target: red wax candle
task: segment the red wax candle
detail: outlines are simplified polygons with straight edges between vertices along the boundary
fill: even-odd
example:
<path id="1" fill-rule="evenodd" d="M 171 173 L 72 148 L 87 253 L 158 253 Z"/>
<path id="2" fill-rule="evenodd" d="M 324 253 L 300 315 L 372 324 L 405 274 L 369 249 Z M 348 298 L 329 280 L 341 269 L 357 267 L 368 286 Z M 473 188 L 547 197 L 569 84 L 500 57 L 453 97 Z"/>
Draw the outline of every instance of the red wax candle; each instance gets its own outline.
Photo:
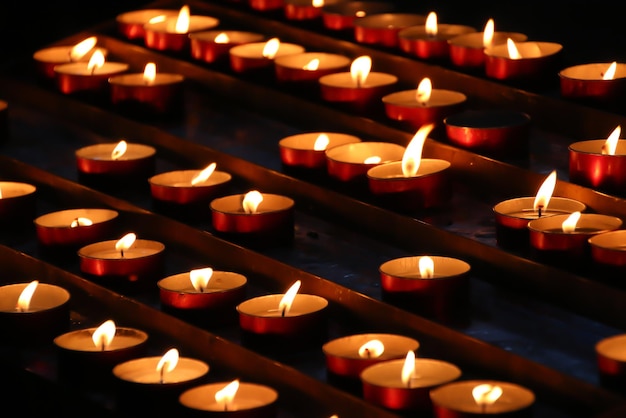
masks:
<path id="1" fill-rule="evenodd" d="M 561 44 L 548 42 L 508 42 L 505 44 L 493 46 L 485 50 L 486 57 L 485 66 L 486 75 L 491 78 L 503 80 L 525 80 L 538 79 L 548 75 L 556 63 L 555 60 L 562 48 Z M 511 54 L 511 43 L 518 50 L 518 55 Z"/>
<path id="2" fill-rule="evenodd" d="M 164 51 L 181 52 L 189 49 L 190 45 L 189 33 L 204 31 L 214 28 L 219 24 L 219 20 L 213 17 L 196 15 L 190 15 L 189 7 L 185 5 L 180 10 L 178 16 L 174 17 L 167 17 L 163 20 L 145 24 L 144 29 L 145 33 L 144 38 L 145 45 L 149 48 Z"/>
<path id="3" fill-rule="evenodd" d="M 4 181 L 0 181 L 0 223 L 9 225 L 16 222 L 20 223 L 31 220 L 35 213 L 36 202 L 35 197 L 36 187 L 30 184 L 18 182 Z"/>
<path id="4" fill-rule="evenodd" d="M 339 181 L 348 182 L 367 178 L 367 173 L 369 169 L 384 162 L 397 161 L 401 161 L 406 147 L 394 143 L 376 142 L 360 142 L 355 143 L 340 145 L 327 150 L 326 153 L 328 174 Z"/>
<path id="5" fill-rule="evenodd" d="M 273 38 L 266 42 L 255 42 L 238 45 L 229 50 L 231 70 L 240 73 L 274 67 L 274 59 L 281 56 L 302 53 L 304 52 L 304 47 L 290 43 L 280 42 L 277 38 Z"/>
<path id="6" fill-rule="evenodd" d="M 588 99 L 603 102 L 609 102 L 621 99 L 626 91 L 626 64 L 614 62 L 612 63 L 597 63 L 578 65 L 566 68 L 559 72 L 560 86 L 561 95 L 566 98 L 577 99 Z"/>
<path id="7" fill-rule="evenodd" d="M 130 180 L 134 177 L 144 176 L 154 171 L 154 160 L 156 151 L 153 147 L 141 144 L 131 143 L 126 143 L 126 141 L 121 141 L 117 143 L 96 144 L 84 147 L 76 151 L 76 158 L 77 168 L 80 174 L 109 177 L 125 177 Z M 125 151 L 115 152 L 121 149 Z"/>
<path id="8" fill-rule="evenodd" d="M 398 33 L 403 29 L 412 26 L 421 25 L 425 24 L 426 16 L 408 13 L 383 13 L 366 16 L 354 20 L 354 34 L 357 42 L 367 44 L 373 44 L 388 47 L 397 47 L 399 42 L 398 37 Z"/>
<path id="9" fill-rule="evenodd" d="M 123 13 L 116 16 L 116 21 L 119 32 L 128 39 L 143 39 L 145 35 L 144 26 L 154 20 L 160 20 L 165 18 L 178 16 L 179 10 L 159 9 L 142 9 Z"/>
<path id="10" fill-rule="evenodd" d="M 322 17 L 324 26 L 328 29 L 333 30 L 353 30 L 354 26 L 354 21 L 359 18 L 374 14 L 378 14 L 392 12 L 395 10 L 395 6 L 389 3 L 374 1 L 350 1 L 348 2 L 340 2 L 324 5 L 322 9 Z"/>
<path id="11" fill-rule="evenodd" d="M 38 240 L 42 245 L 49 246 L 75 246 L 84 245 L 105 238 L 111 231 L 114 221 L 118 215 L 117 211 L 106 209 L 87 209 L 71 209 L 48 213 L 35 219 L 35 223 Z"/>
<path id="12" fill-rule="evenodd" d="M 286 55 L 278 57 L 274 60 L 277 80 L 283 82 L 315 82 L 321 77 L 330 74 L 348 70 L 351 62 L 350 59 L 342 55 L 316 52 L 303 52 L 305 53 Z"/>
<path id="13" fill-rule="evenodd" d="M 212 31 L 202 31 L 189 34 L 191 50 L 191 54 L 194 59 L 200 60 L 209 63 L 217 62 L 228 58 L 230 49 L 235 46 L 248 43 L 260 42 L 264 37 L 264 35 L 257 33 L 241 31 L 222 31 L 214 30 Z"/>
<path id="14" fill-rule="evenodd" d="M 111 62 L 105 62 L 104 54 L 100 50 L 96 50 L 93 54 L 88 62 L 73 62 L 54 66 L 57 87 L 63 94 L 88 93 L 101 94 L 108 91 L 108 81 L 109 77 L 126 72 L 129 67 L 127 63 Z"/>
<path id="15" fill-rule="evenodd" d="M 321 169 L 326 170 L 326 150 L 330 149 L 334 147 L 346 144 L 361 142 L 361 139 L 356 136 L 338 133 L 333 133 L 313 132 L 293 135 L 284 138 L 279 141 L 279 148 L 281 160 L 285 166 L 294 167 L 300 167 L 306 169 Z"/>
<path id="16" fill-rule="evenodd" d="M 189 389 L 182 393 L 179 399 L 181 405 L 191 411 L 208 416 L 230 418 L 271 418 L 276 416 L 276 402 L 279 394 L 272 388 L 257 384 L 237 381 L 237 387 L 232 396 L 225 396 L 224 391 L 233 383 L 221 382 L 202 385 Z"/>
<path id="17" fill-rule="evenodd" d="M 77 44 L 70 46 L 56 46 L 40 49 L 33 54 L 33 58 L 35 62 L 37 72 L 43 77 L 49 79 L 54 79 L 56 75 L 53 67 L 61 64 L 65 64 L 73 62 L 88 62 L 96 49 L 97 37 L 93 36 L 85 39 Z M 106 49 L 98 48 L 105 57 L 107 53 Z"/>

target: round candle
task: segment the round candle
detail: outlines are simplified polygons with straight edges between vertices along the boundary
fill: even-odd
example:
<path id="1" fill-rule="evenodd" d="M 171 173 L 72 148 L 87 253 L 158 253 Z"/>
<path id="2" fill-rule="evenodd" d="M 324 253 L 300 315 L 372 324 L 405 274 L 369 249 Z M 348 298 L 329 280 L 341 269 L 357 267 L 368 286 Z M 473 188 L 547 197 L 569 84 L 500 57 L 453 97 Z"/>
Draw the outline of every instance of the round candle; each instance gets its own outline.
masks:
<path id="1" fill-rule="evenodd" d="M 326 150 L 342 145 L 361 142 L 360 138 L 352 135 L 336 133 L 313 132 L 293 135 L 283 138 L 279 142 L 279 150 L 282 163 L 287 166 L 294 167 L 301 167 L 307 169 L 321 169 L 326 170 Z"/>
<path id="2" fill-rule="evenodd" d="M 84 92 L 98 94 L 108 90 L 108 81 L 109 77 L 126 72 L 130 66 L 126 63 L 105 61 L 104 56 L 98 48 L 93 54 L 88 62 L 71 62 L 54 66 L 55 77 L 58 89 L 65 94 L 72 94 Z"/>
<path id="3" fill-rule="evenodd" d="M 113 221 L 118 217 L 118 212 L 113 210 L 85 208 L 86 209 L 71 209 L 53 212 L 37 217 L 34 222 L 36 227 L 37 236 L 40 243 L 47 246 L 73 246 L 82 245 L 102 239 L 111 232 Z"/>
<path id="4" fill-rule="evenodd" d="M 487 380 L 472 380 L 449 383 L 432 390 L 430 394 L 433 405 L 435 417 L 440 418 L 448 417 L 467 418 L 479 416 L 504 417 L 513 415 L 518 416 L 531 416 L 531 408 L 535 401 L 535 394 L 528 389 L 519 385 L 507 382 Z M 485 400 L 479 395 L 485 391 L 493 391 L 497 391 L 501 395 L 491 403 L 489 398 Z M 473 393 L 477 387 L 476 394 L 478 402 Z"/>
<path id="5" fill-rule="evenodd" d="M 529 41 L 521 42 L 507 41 L 507 44 L 495 45 L 490 48 L 485 49 L 486 58 L 485 65 L 485 71 L 487 76 L 493 78 L 502 80 L 509 79 L 538 79 L 549 74 L 555 63 L 555 58 L 562 49 L 562 45 L 551 42 L 533 42 Z M 509 51 L 513 48 L 511 43 L 517 51 L 518 55 L 514 59 Z"/>
<path id="6" fill-rule="evenodd" d="M 284 0 L 248 0 L 248 3 L 251 9 L 264 12 L 277 10 L 284 8 Z"/>
<path id="7" fill-rule="evenodd" d="M 5 224 L 9 226 L 13 223 L 31 220 L 35 212 L 36 201 L 35 198 L 36 186 L 27 183 L 7 181 L 0 181 L 0 223 Z"/>
<path id="8" fill-rule="evenodd" d="M 235 31 L 231 30 L 223 31 L 214 30 L 212 31 L 202 31 L 189 34 L 191 50 L 191 54 L 194 59 L 200 60 L 209 63 L 217 62 L 228 58 L 230 49 L 235 46 L 247 43 L 253 43 L 262 41 L 264 35 L 257 33 L 242 31 Z"/>
<path id="9" fill-rule="evenodd" d="M 368 44 L 373 44 L 388 47 L 394 47 L 398 46 L 398 33 L 403 29 L 411 26 L 422 25 L 426 23 L 426 16 L 408 13 L 379 13 L 358 18 L 354 20 L 354 35 L 357 42 Z"/>
<path id="10" fill-rule="evenodd" d="M 164 373 L 158 372 L 157 367 L 162 357 L 158 356 L 132 359 L 117 365 L 113 368 L 113 372 L 114 376 L 122 381 L 132 384 L 141 386 L 146 385 L 154 388 L 168 386 L 174 386 L 197 381 L 206 375 L 209 370 L 209 366 L 204 362 L 196 359 L 184 357 L 179 357 L 176 365 L 171 371 Z"/>
<path id="11" fill-rule="evenodd" d="M 626 266 L 626 231 L 622 230 L 613 231 L 599 234 L 590 237 L 588 241 L 591 247 L 591 251 L 592 259 L 599 265 L 614 267 L 620 269 Z"/>
<path id="12" fill-rule="evenodd" d="M 322 15 L 322 7 L 326 4 L 333 4 L 344 0 L 284 0 L 284 7 L 285 17 L 289 20 L 295 20 L 299 21 L 317 19 Z"/>
<path id="13" fill-rule="evenodd" d="M 368 170 L 374 166 L 386 162 L 397 161 L 401 160 L 405 151 L 405 147 L 398 144 L 382 142 L 366 142 L 352 143 L 341 145 L 331 148 L 326 151 L 327 165 L 328 174 L 335 179 L 345 182 L 362 179 L 366 179 Z"/>
<path id="14" fill-rule="evenodd" d="M 479 68 L 485 66 L 485 49 L 498 45 L 506 44 L 508 37 L 517 43 L 526 41 L 528 37 L 524 34 L 515 32 L 494 32 L 489 43 L 485 46 L 485 32 L 474 32 L 456 36 L 448 40 L 449 46 L 449 54 L 452 64 L 459 67 L 470 68 Z"/>
<path id="15" fill-rule="evenodd" d="M 566 98 L 579 99 L 591 99 L 599 101 L 611 101 L 621 99 L 626 91 L 626 64 L 614 62 L 615 63 L 595 63 L 572 66 L 559 71 L 560 88 L 561 95 Z"/>
<path id="16" fill-rule="evenodd" d="M 92 145 L 84 147 L 76 151 L 76 156 L 77 168 L 80 174 L 89 175 L 111 177 L 125 177 L 131 180 L 135 176 L 140 177 L 146 176 L 154 170 L 155 158 L 156 151 L 153 147 L 141 144 L 131 143 L 124 141 L 125 147 L 121 142 L 115 143 L 108 143 Z M 126 150 L 122 152 L 115 151 L 121 148 Z"/>
<path id="17" fill-rule="evenodd" d="M 270 387 L 253 383 L 243 382 L 238 382 L 237 389 L 231 401 L 217 401 L 215 396 L 229 384 L 228 382 L 218 382 L 198 386 L 184 391 L 179 398 L 180 404 L 184 407 L 207 416 L 258 418 L 265 418 L 274 417 L 276 412 L 276 403 L 278 399 L 278 392 Z"/>
<path id="18" fill-rule="evenodd" d="M 309 82 L 316 81 L 323 76 L 334 73 L 347 70 L 350 66 L 350 59 L 342 55 L 317 52 L 306 52 L 304 53 L 287 55 L 278 57 L 274 60 L 277 81 L 286 82 Z"/>
<path id="19" fill-rule="evenodd" d="M 179 205 L 204 204 L 209 202 L 223 191 L 233 177 L 230 174 L 222 171 L 216 170 L 211 171 L 208 177 L 204 178 L 205 171 L 215 167 L 215 165 L 211 165 L 202 170 L 179 170 L 158 174 L 148 179 L 150 185 L 152 197 L 157 200 L 174 204 Z"/>
<path id="20" fill-rule="evenodd" d="M 122 13 L 116 16 L 116 21 L 119 32 L 128 39 L 143 39 L 145 35 L 144 26 L 152 20 L 159 20 L 166 17 L 173 17 L 178 16 L 179 10 L 161 9 L 143 9 Z"/>
<path id="21" fill-rule="evenodd" d="M 404 358 L 408 350 L 415 351 L 419 348 L 419 342 L 413 338 L 392 334 L 369 333 L 352 335 L 338 338 L 323 344 L 322 349 L 325 355 L 327 370 L 333 374 L 350 378 L 358 378 L 363 370 L 372 365 L 385 361 Z"/>
<path id="22" fill-rule="evenodd" d="M 274 66 L 274 60 L 281 56 L 303 53 L 305 49 L 304 47 L 293 43 L 280 42 L 276 37 L 266 42 L 255 42 L 247 43 L 235 46 L 229 50 L 230 64 L 232 70 L 238 73 L 243 73 L 249 71 L 259 70 L 265 68 L 270 68 Z M 271 48 L 273 44 L 276 48 Z"/>
<path id="23" fill-rule="evenodd" d="M 204 31 L 214 28 L 219 24 L 219 20 L 213 17 L 196 15 L 190 15 L 189 7 L 185 5 L 180 10 L 177 16 L 169 16 L 162 20 L 150 22 L 144 25 L 144 40 L 146 47 L 153 49 L 164 51 L 180 52 L 189 48 L 190 44 L 189 33 Z"/>
<path id="24" fill-rule="evenodd" d="M 596 357 L 598 370 L 601 377 L 607 378 L 612 380 L 623 381 L 626 377 L 626 335 L 622 334 L 601 339 L 595 346 Z"/>
<path id="25" fill-rule="evenodd" d="M 361 374 L 361 379 L 363 387 L 363 395 L 366 400 L 375 404 L 392 410 L 411 411 L 429 411 L 432 407 L 429 396 L 430 390 L 444 384 L 454 381 L 461 376 L 461 370 L 453 364 L 439 360 L 422 358 L 414 359 L 414 373 L 410 374 L 407 383 L 402 380 L 403 370 L 406 360 L 391 360 L 373 365 L 365 369 Z"/>
<path id="26" fill-rule="evenodd" d="M 355 19 L 369 15 L 393 12 L 396 6 L 388 3 L 373 1 L 350 1 L 348 2 L 339 2 L 322 6 L 322 17 L 324 25 L 327 29 L 334 30 L 340 30 L 353 29 Z"/>
<path id="27" fill-rule="evenodd" d="M 35 62 L 37 71 L 43 77 L 49 79 L 55 79 L 55 74 L 54 67 L 58 65 L 74 62 L 83 62 L 87 63 L 91 58 L 96 49 L 97 38 L 94 36 L 85 39 L 75 45 L 67 46 L 56 46 L 40 49 L 33 54 L 33 58 Z M 106 56 L 108 50 L 99 48 L 102 53 Z"/>

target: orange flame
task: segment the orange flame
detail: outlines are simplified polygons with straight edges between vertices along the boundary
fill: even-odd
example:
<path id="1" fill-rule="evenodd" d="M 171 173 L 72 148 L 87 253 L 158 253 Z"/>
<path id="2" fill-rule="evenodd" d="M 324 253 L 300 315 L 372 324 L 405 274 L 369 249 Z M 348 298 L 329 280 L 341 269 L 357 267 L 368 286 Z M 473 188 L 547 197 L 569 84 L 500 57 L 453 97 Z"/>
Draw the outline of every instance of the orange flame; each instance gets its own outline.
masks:
<path id="1" fill-rule="evenodd" d="M 208 286 L 208 284 L 213 274 L 213 268 L 204 268 L 202 269 L 196 269 L 190 271 L 190 280 L 195 290 L 199 292 L 204 292 Z"/>
<path id="2" fill-rule="evenodd" d="M 37 287 L 39 282 L 35 280 L 29 283 L 22 291 L 19 296 L 17 301 L 16 308 L 19 312 L 24 312 L 28 311 L 32 297 Z"/>
<path id="3" fill-rule="evenodd" d="M 420 276 L 423 278 L 434 278 L 434 262 L 432 258 L 428 256 L 422 256 L 419 260 L 419 266 Z"/>
<path id="4" fill-rule="evenodd" d="M 149 85 L 154 83 L 156 76 L 156 64 L 151 62 L 152 63 L 147 63 L 144 69 L 143 75 L 143 79 L 145 83 Z"/>
<path id="5" fill-rule="evenodd" d="M 565 233 L 570 233 L 575 231 L 577 223 L 581 216 L 581 211 L 571 213 L 562 224 L 562 231 Z"/>
<path id="6" fill-rule="evenodd" d="M 495 25 L 494 21 L 491 17 L 487 22 L 483 31 L 483 47 L 486 48 L 492 48 L 494 34 L 495 28 L 494 30 Z"/>
<path id="7" fill-rule="evenodd" d="M 280 47 L 280 40 L 277 38 L 273 38 L 269 40 L 268 40 L 265 45 L 262 52 L 262 56 L 265 58 L 270 59 L 274 59 Z"/>
<path id="8" fill-rule="evenodd" d="M 77 217 L 77 218 L 73 220 L 70 224 L 70 228 L 74 228 L 82 226 L 89 226 L 93 225 L 93 221 L 91 219 L 83 217 Z"/>
<path id="9" fill-rule="evenodd" d="M 615 155 L 616 150 L 619 139 L 621 132 L 621 127 L 622 126 L 618 125 L 609 136 L 603 145 L 601 153 L 605 155 Z"/>
<path id="10" fill-rule="evenodd" d="M 416 175 L 420 167 L 423 148 L 423 146 L 428 135 L 434 127 L 434 124 L 429 124 L 421 127 L 415 135 L 405 150 L 402 159 L 402 170 L 404 177 L 411 177 Z"/>
<path id="11" fill-rule="evenodd" d="M 103 67 L 105 62 L 105 58 L 104 55 L 100 49 L 96 49 L 90 59 L 87 66 L 87 70 L 91 72 L 92 74 L 96 71 L 95 70 Z"/>
<path id="12" fill-rule="evenodd" d="M 547 210 L 549 202 L 551 198 L 556 185 L 557 175 L 556 170 L 553 170 L 550 174 L 544 181 L 540 187 L 538 191 L 535 199 L 533 205 L 533 211 L 543 211 Z"/>
<path id="13" fill-rule="evenodd" d="M 384 344 L 379 340 L 375 339 L 369 341 L 365 343 L 360 347 L 358 351 L 359 357 L 364 358 L 376 358 L 380 357 L 383 353 L 385 349 Z"/>
<path id="14" fill-rule="evenodd" d="M 474 387 L 472 391 L 472 395 L 477 405 L 478 405 L 484 408 L 495 403 L 501 396 L 503 392 L 502 388 L 500 386 L 488 384 L 481 384 Z"/>
<path id="15" fill-rule="evenodd" d="M 231 41 L 230 40 L 229 36 L 225 33 L 224 32 L 220 33 L 214 38 L 214 42 L 218 44 L 226 44 Z"/>
<path id="16" fill-rule="evenodd" d="M 175 33 L 183 34 L 188 32 L 189 28 L 190 18 L 190 10 L 188 5 L 183 5 L 180 10 L 176 22 L 175 29 Z"/>
<path id="17" fill-rule="evenodd" d="M 160 380 L 162 384 L 166 373 L 173 371 L 176 367 L 178 363 L 179 359 L 179 353 L 176 348 L 172 348 L 165 353 L 161 358 L 156 367 L 156 371 L 160 374 Z"/>
<path id="18" fill-rule="evenodd" d="M 127 142 L 123 140 L 121 140 L 116 146 L 113 150 L 111 154 L 111 159 L 116 160 L 120 158 L 124 155 L 127 150 Z"/>
<path id="19" fill-rule="evenodd" d="M 515 43 L 511 38 L 507 38 L 507 49 L 509 56 L 510 59 L 521 59 L 522 57 Z"/>
<path id="20" fill-rule="evenodd" d="M 225 412 L 227 411 L 229 406 L 232 402 L 239 388 L 239 380 L 237 379 L 228 384 L 223 388 L 217 391 L 214 396 L 215 400 L 218 404 L 223 404 Z"/>
<path id="21" fill-rule="evenodd" d="M 107 320 L 98 327 L 96 329 L 92 335 L 92 341 L 96 347 L 100 347 L 103 352 L 108 346 L 109 347 L 114 337 L 116 332 L 116 328 L 115 324 L 113 320 Z"/>
<path id="22" fill-rule="evenodd" d="M 422 79 L 418 86 L 416 90 L 416 98 L 417 102 L 421 104 L 422 106 L 426 106 L 431 97 L 432 91 L 432 83 L 430 79 L 426 77 L 426 78 Z"/>
<path id="23" fill-rule="evenodd" d="M 313 0 L 312 2 L 312 6 L 316 8 L 320 8 L 324 6 L 325 2 L 324 0 Z"/>
<path id="24" fill-rule="evenodd" d="M 122 258 L 124 255 L 124 251 L 128 250 L 134 243 L 136 240 L 136 234 L 132 233 L 128 233 L 115 243 L 115 250 L 120 251 Z"/>
<path id="25" fill-rule="evenodd" d="M 279 303 L 279 307 L 278 308 L 282 315 L 282 316 L 286 316 L 291 308 L 294 300 L 299 289 L 302 281 L 298 280 L 290 287 L 281 299 Z"/>
<path id="26" fill-rule="evenodd" d="M 357 87 L 361 87 L 366 81 L 371 69 L 372 65 L 372 59 L 368 56 L 362 56 L 357 58 L 352 62 L 350 70 L 352 80 L 356 85 Z"/>
<path id="27" fill-rule="evenodd" d="M 191 181 L 191 186 L 204 182 L 212 175 L 215 170 L 216 166 L 216 162 L 214 162 L 210 164 L 196 175 Z"/>
<path id="28" fill-rule="evenodd" d="M 330 140 L 327 134 L 323 133 L 319 135 L 318 136 L 314 144 L 313 149 L 316 151 L 322 151 L 326 149 L 330 141 Z"/>
<path id="29" fill-rule="evenodd" d="M 70 61 L 77 61 L 84 57 L 88 52 L 94 48 L 97 42 L 97 38 L 94 36 L 87 38 L 73 46 L 70 51 Z"/>
<path id="30" fill-rule="evenodd" d="M 263 200 L 263 197 L 261 193 L 255 190 L 247 193 L 244 197 L 242 204 L 245 213 L 251 214 L 256 213 L 258 207 Z"/>
<path id="31" fill-rule="evenodd" d="M 617 66 L 617 62 L 614 61 L 608 68 L 606 72 L 603 74 L 602 79 L 605 80 L 610 80 L 614 79 L 614 78 L 616 71 Z"/>
<path id="32" fill-rule="evenodd" d="M 383 159 L 379 156 L 370 156 L 366 158 L 365 157 L 364 164 L 379 164 L 382 160 Z"/>
<path id="33" fill-rule="evenodd" d="M 315 58 L 313 59 L 303 66 L 303 70 L 311 71 L 315 71 L 318 70 L 320 62 L 320 60 L 319 58 Z"/>
<path id="34" fill-rule="evenodd" d="M 415 373 L 415 353 L 412 351 L 408 351 L 401 371 L 401 379 L 402 383 L 408 387 L 411 385 L 411 381 L 414 377 Z"/>
<path id="35" fill-rule="evenodd" d="M 425 31 L 428 36 L 433 37 L 437 35 L 438 31 L 437 14 L 434 12 L 430 12 L 427 17 L 425 25 Z"/>

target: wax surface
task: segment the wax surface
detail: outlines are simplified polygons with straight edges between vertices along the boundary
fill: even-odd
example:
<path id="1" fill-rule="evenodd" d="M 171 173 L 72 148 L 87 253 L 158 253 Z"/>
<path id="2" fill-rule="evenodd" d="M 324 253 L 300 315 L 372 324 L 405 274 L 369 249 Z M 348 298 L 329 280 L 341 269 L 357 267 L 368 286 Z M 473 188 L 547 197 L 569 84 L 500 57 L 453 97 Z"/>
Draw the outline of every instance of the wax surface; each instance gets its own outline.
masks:
<path id="1" fill-rule="evenodd" d="M 57 337 L 54 341 L 56 345 L 67 350 L 79 351 L 96 352 L 103 351 L 102 347 L 96 347 L 93 341 L 92 336 L 96 328 L 90 328 L 81 330 L 69 332 Z M 142 331 L 128 328 L 118 328 L 114 337 L 110 345 L 105 348 L 104 351 L 114 351 L 137 346 L 147 340 L 147 334 Z"/>

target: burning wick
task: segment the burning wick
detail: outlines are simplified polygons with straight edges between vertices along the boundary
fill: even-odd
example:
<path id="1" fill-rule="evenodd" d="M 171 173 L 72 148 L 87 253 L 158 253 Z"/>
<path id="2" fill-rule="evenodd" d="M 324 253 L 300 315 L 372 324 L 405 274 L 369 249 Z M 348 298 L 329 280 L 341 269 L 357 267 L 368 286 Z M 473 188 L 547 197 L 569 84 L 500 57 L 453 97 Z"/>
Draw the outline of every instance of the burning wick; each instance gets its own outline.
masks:
<path id="1" fill-rule="evenodd" d="M 281 317 L 285 317 L 292 305 L 296 295 L 301 285 L 301 281 L 299 279 L 291 286 L 280 300 L 278 309 L 281 311 Z"/>
<path id="2" fill-rule="evenodd" d="M 120 251 L 120 254 L 121 258 L 124 258 L 124 250 L 128 249 L 132 246 L 136 239 L 136 235 L 133 233 L 128 233 L 118 241 L 117 241 L 115 245 L 115 249 Z"/>

